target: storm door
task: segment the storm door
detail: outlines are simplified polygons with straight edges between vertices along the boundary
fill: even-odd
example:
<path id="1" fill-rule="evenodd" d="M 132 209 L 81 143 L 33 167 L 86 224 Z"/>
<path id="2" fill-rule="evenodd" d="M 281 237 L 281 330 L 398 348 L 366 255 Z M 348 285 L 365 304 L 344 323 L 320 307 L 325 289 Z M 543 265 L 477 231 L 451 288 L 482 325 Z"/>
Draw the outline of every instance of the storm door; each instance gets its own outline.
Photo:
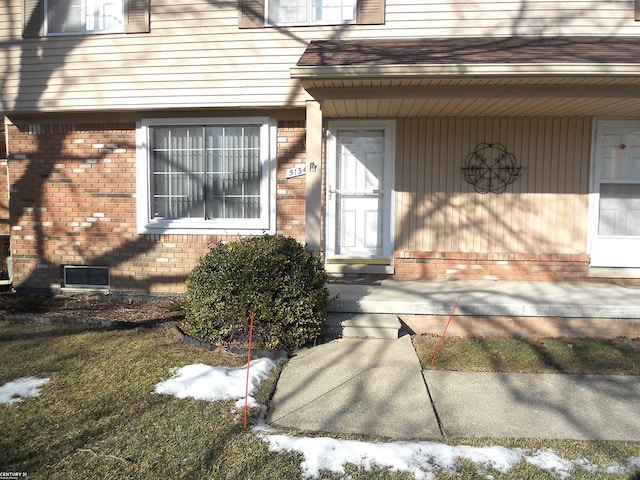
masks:
<path id="1" fill-rule="evenodd" d="M 591 266 L 600 267 L 617 267 L 640 268 L 640 120 L 601 120 L 597 122 L 595 148 L 594 167 L 592 231 Z"/>
<path id="2" fill-rule="evenodd" d="M 394 136 L 393 123 L 388 121 L 336 121 L 330 123 L 327 138 L 327 188 L 326 193 L 327 215 L 327 261 L 349 261 L 365 263 L 391 263 L 391 227 Z"/>

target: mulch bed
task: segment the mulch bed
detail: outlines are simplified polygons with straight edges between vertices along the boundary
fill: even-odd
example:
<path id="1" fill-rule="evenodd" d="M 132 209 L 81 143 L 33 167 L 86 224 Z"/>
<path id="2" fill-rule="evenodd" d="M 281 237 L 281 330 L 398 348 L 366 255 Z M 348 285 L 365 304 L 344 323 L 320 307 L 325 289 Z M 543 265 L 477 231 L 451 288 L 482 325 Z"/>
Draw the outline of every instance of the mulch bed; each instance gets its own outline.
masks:
<path id="1" fill-rule="evenodd" d="M 181 303 L 173 300 L 112 298 L 106 296 L 99 298 L 60 295 L 50 296 L 20 295 L 5 295 L 0 298 L 0 315 L 5 318 L 22 317 L 27 315 L 36 316 L 40 318 L 72 318 L 99 321 L 119 322 L 125 324 L 135 324 L 139 326 L 150 326 L 167 323 L 176 324 L 184 318 L 181 308 Z"/>
<path id="2" fill-rule="evenodd" d="M 26 295 L 0 295 L 0 319 L 21 321 L 34 321 L 42 323 L 60 323 L 96 326 L 119 329 L 144 327 L 163 328 L 174 328 L 179 334 L 182 341 L 209 350 L 214 350 L 220 347 L 191 337 L 182 331 L 180 324 L 184 317 L 181 302 L 176 300 L 162 300 L 151 298 L 139 299 L 104 296 L 97 298 L 82 296 L 68 296 L 62 295 L 48 296 Z M 289 358 L 289 353 L 283 350 L 271 350 L 253 349 L 252 357 L 267 357 L 274 360 Z M 247 349 L 237 346 L 225 346 L 221 348 L 233 353 L 243 355 L 247 353 Z"/>

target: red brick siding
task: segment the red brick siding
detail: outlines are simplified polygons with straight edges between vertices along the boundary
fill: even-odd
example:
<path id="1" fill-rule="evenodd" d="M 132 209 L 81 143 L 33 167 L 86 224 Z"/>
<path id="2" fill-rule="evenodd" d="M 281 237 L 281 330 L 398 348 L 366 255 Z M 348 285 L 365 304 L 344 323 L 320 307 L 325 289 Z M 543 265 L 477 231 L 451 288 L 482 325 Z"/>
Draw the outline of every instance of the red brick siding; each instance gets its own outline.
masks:
<path id="1" fill-rule="evenodd" d="M 11 187 L 10 217 L 15 286 L 54 289 L 60 286 L 63 265 L 101 265 L 110 267 L 112 289 L 170 293 L 183 292 L 185 279 L 197 261 L 211 246 L 226 237 L 199 235 L 138 235 L 136 231 L 136 174 L 135 123 L 105 124 L 9 126 L 11 160 L 9 164 Z M 304 163 L 304 124 L 285 122 L 278 127 L 278 155 L 281 160 L 277 175 L 278 181 L 277 218 L 278 232 L 304 240 L 305 185 L 303 177 L 285 180 L 285 169 L 297 163 Z"/>
<path id="2" fill-rule="evenodd" d="M 277 187 L 277 218 L 278 232 L 296 239 L 301 243 L 305 242 L 306 181 L 305 175 L 286 179 L 286 169 L 293 168 L 297 165 L 306 163 L 305 144 L 305 137 L 306 133 L 304 121 L 288 121 L 278 123 L 278 158 Z"/>
<path id="3" fill-rule="evenodd" d="M 395 254 L 396 278 L 413 279 L 421 278 L 430 279 L 455 279 L 476 280 L 579 281 L 587 279 L 589 260 L 589 255 L 561 254 L 523 254 L 501 253 L 473 253 L 402 251 Z"/>
<path id="4" fill-rule="evenodd" d="M 550 254 L 490 253 L 438 252 L 408 251 L 396 251 L 394 257 L 395 272 L 394 279 L 436 279 L 459 280 L 504 280 L 527 281 L 564 281 L 619 282 L 630 284 L 640 284 L 640 279 L 589 277 L 589 267 L 590 257 L 586 254 Z"/>

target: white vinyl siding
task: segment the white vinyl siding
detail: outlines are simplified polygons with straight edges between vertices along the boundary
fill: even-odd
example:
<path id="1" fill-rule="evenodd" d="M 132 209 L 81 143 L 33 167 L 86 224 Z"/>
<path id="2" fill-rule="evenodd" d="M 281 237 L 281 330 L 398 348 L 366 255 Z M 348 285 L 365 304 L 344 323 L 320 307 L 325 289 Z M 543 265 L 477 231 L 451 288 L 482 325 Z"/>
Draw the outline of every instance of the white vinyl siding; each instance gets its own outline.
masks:
<path id="1" fill-rule="evenodd" d="M 275 143 L 275 126 L 266 118 L 144 120 L 138 128 L 138 230 L 146 234 L 168 229 L 181 233 L 261 233 L 274 231 L 275 191 L 273 173 L 275 166 L 273 147 Z"/>
<path id="2" fill-rule="evenodd" d="M 4 42 L 4 55 L 0 56 L 0 70 L 3 80 L 0 101 L 5 111 L 25 112 L 52 111 L 130 110 L 160 108 L 238 108 L 290 106 L 303 107 L 308 96 L 290 72 L 311 40 L 332 39 L 441 37 L 448 36 L 577 35 L 640 35 L 640 23 L 634 20 L 634 0 L 568 0 L 561 2 L 542 0 L 502 0 L 470 2 L 466 0 L 434 1 L 387 0 L 384 25 L 311 26 L 243 29 L 238 27 L 237 2 L 214 2 L 196 0 L 177 6 L 174 1 L 158 0 L 151 5 L 152 27 L 150 33 L 55 37 L 55 41 L 21 38 L 22 1 L 9 0 L 9 6 L 0 6 L 0 37 Z"/>

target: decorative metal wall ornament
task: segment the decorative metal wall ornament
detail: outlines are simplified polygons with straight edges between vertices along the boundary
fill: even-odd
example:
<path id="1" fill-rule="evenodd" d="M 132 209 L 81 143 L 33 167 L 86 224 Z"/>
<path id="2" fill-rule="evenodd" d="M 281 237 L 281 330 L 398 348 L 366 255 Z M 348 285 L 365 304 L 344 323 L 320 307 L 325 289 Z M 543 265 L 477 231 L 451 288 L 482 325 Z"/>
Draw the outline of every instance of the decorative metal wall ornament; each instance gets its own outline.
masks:
<path id="1" fill-rule="evenodd" d="M 522 175 L 524 167 L 517 165 L 517 161 L 514 155 L 506 150 L 505 146 L 501 144 L 495 144 L 481 143 L 476 146 L 475 150 L 467 155 L 462 168 L 466 182 L 473 186 L 476 192 L 481 193 L 503 193 L 508 185 L 512 183 Z"/>

